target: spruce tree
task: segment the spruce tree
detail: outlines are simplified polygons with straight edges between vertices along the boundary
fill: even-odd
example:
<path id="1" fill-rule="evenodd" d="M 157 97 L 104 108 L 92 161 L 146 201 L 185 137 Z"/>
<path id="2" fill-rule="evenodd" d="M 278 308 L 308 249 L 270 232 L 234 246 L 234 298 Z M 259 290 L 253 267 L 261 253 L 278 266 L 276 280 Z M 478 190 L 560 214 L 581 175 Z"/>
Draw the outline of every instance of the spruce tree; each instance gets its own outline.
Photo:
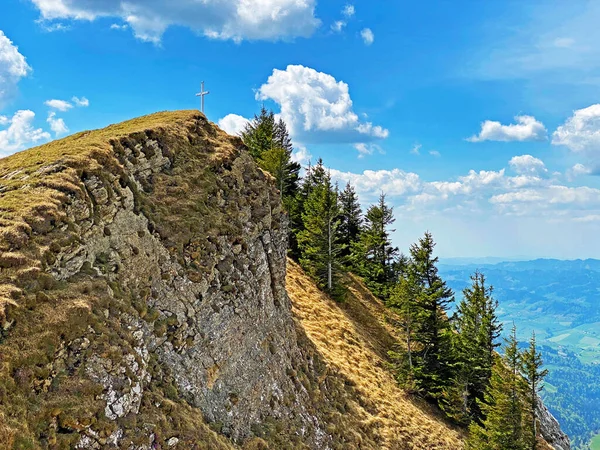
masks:
<path id="1" fill-rule="evenodd" d="M 445 388 L 451 380 L 452 350 L 451 345 L 451 331 L 447 313 L 450 304 L 453 300 L 453 292 L 439 276 L 437 266 L 438 258 L 433 256 L 435 244 L 431 233 L 427 232 L 417 243 L 412 245 L 410 249 L 411 259 L 408 269 L 411 278 L 414 284 L 415 305 L 417 309 L 417 317 L 414 335 L 414 341 L 418 344 L 419 350 L 414 353 L 415 359 L 415 377 L 417 384 L 429 398 L 438 399 Z"/>
<path id="2" fill-rule="evenodd" d="M 337 191 L 332 184 L 330 175 L 325 172 L 323 180 L 313 179 L 314 183 L 311 187 L 304 203 L 304 210 L 302 214 L 302 218 L 304 229 L 298 233 L 298 242 L 300 253 L 300 262 L 303 267 L 313 278 L 322 289 L 335 296 L 340 295 L 341 287 L 338 281 L 340 270 L 340 256 L 341 246 L 339 242 L 339 218 L 338 195 Z"/>
<path id="3" fill-rule="evenodd" d="M 299 186 L 299 173 L 301 166 L 296 162 L 292 161 L 293 146 L 286 125 L 282 120 L 276 121 L 273 112 L 268 110 L 263 105 L 259 115 L 255 115 L 252 121 L 247 124 L 241 135 L 243 141 L 249 151 L 261 168 L 273 175 L 276 185 L 279 190 L 281 200 L 289 216 L 290 222 L 290 232 L 288 236 L 288 245 L 292 256 L 298 257 L 298 250 L 296 234 L 302 228 L 301 217 L 301 205 L 296 205 Z"/>
<path id="4" fill-rule="evenodd" d="M 412 391 L 415 389 L 414 381 L 414 366 L 413 362 L 414 340 L 415 329 L 419 318 L 417 306 L 415 301 L 416 295 L 416 285 L 413 274 L 407 271 L 402 273 L 392 291 L 389 298 L 386 303 L 389 308 L 396 313 L 400 321 L 399 325 L 403 332 L 406 348 L 390 351 L 389 355 L 394 362 L 396 371 L 396 376 L 401 385 L 407 390 Z M 400 259 L 404 268 L 411 263 L 402 255 Z"/>
<path id="5" fill-rule="evenodd" d="M 484 274 L 476 272 L 471 277 L 472 285 L 463 290 L 463 298 L 459 304 L 452 321 L 454 332 L 453 336 L 455 356 L 454 377 L 453 396 L 455 400 L 459 400 L 458 404 L 449 403 L 448 408 L 459 421 L 468 422 L 474 419 L 479 421 L 483 418 L 477 402 L 482 401 L 491 376 L 495 348 L 499 345 L 497 341 L 502 327 L 496 314 L 497 302 L 492 297 L 493 288 L 486 286 Z"/>
<path id="6" fill-rule="evenodd" d="M 250 153 L 255 159 L 259 159 L 265 151 L 278 146 L 276 139 L 276 124 L 273 112 L 268 110 L 263 105 L 259 114 L 255 114 L 253 119 L 247 123 L 244 129 L 241 133 L 241 137 Z"/>
<path id="7" fill-rule="evenodd" d="M 293 198 L 298 189 L 299 170 L 300 166 L 291 160 L 291 155 L 288 151 L 281 147 L 275 147 L 262 153 L 258 161 L 259 166 L 273 175 L 280 193 L 280 197 L 287 209 L 290 205 L 285 203 Z"/>
<path id="8" fill-rule="evenodd" d="M 260 166 L 274 176 L 282 199 L 289 210 L 289 202 L 295 197 L 298 187 L 300 165 L 291 159 L 293 147 L 286 125 L 281 119 L 277 122 L 272 111 L 267 110 L 263 105 L 259 115 L 255 115 L 252 121 L 247 124 L 241 135 L 243 141 L 250 153 L 257 161 Z"/>
<path id="9" fill-rule="evenodd" d="M 352 261 L 355 268 L 364 279 L 371 292 L 382 299 L 386 299 L 395 281 L 396 269 L 396 260 L 398 253 L 398 248 L 391 245 L 389 226 L 394 223 L 393 208 L 386 204 L 385 194 L 381 193 L 378 204 L 370 206 L 365 216 L 365 225 L 360 235 L 360 240 L 352 247 Z"/>
<path id="10" fill-rule="evenodd" d="M 293 199 L 298 191 L 299 187 L 299 172 L 301 168 L 300 164 L 292 160 L 293 146 L 287 127 L 284 121 L 281 119 L 276 123 L 275 130 L 275 136 L 276 148 L 284 150 L 280 162 L 279 167 L 282 174 L 281 181 L 278 182 L 284 199 Z"/>
<path id="11" fill-rule="evenodd" d="M 480 406 L 484 419 L 482 423 L 473 421 L 469 429 L 470 435 L 467 444 L 467 449 L 478 450 L 526 450 L 527 446 L 523 431 L 523 380 L 520 373 L 521 361 L 516 334 L 516 330 L 514 326 L 512 332 L 506 342 L 503 358 L 497 358 L 493 366 L 490 383 L 482 401 L 480 401 Z"/>
<path id="12" fill-rule="evenodd" d="M 340 208 L 340 241 L 343 247 L 342 252 L 342 257 L 349 257 L 352 247 L 358 240 L 363 220 L 362 218 L 361 207 L 356 194 L 354 187 L 348 182 L 345 188 L 340 194 L 339 198 Z"/>
<path id="13" fill-rule="evenodd" d="M 538 394 L 543 388 L 542 381 L 548 373 L 547 369 L 542 370 L 543 361 L 541 354 L 537 351 L 536 344 L 535 332 L 533 332 L 530 340 L 528 349 L 524 351 L 522 355 L 523 369 L 523 375 L 527 384 L 526 398 L 527 408 L 527 422 L 526 426 L 527 432 L 526 440 L 528 449 L 537 450 L 537 436 L 538 432 L 536 414 L 538 406 Z"/>
<path id="14" fill-rule="evenodd" d="M 299 261 L 301 256 L 301 252 L 298 242 L 298 237 L 305 228 L 303 219 L 303 215 L 305 208 L 305 204 L 309 195 L 315 186 L 322 184 L 325 180 L 327 174 L 321 158 L 319 158 L 316 165 L 312 165 L 310 161 L 307 166 L 305 172 L 302 182 L 293 200 L 289 209 L 290 229 L 289 252 L 291 257 Z"/>

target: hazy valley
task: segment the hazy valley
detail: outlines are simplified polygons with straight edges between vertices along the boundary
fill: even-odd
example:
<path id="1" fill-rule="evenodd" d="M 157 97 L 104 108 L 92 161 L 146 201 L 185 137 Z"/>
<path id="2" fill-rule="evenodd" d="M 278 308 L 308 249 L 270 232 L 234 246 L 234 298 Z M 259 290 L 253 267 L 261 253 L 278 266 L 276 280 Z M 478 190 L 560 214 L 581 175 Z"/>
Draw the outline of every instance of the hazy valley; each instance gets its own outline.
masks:
<path id="1" fill-rule="evenodd" d="M 458 264 L 443 263 L 439 268 L 459 297 L 473 271 L 481 270 L 494 287 L 494 296 L 499 300 L 499 314 L 504 324 L 504 331 L 508 332 L 514 321 L 521 337 L 526 337 L 534 330 L 542 348 L 542 353 L 550 371 L 543 394 L 545 402 L 578 448 L 584 448 L 589 442 L 591 434 L 600 429 L 600 386 L 597 382 L 600 376 L 600 261 L 592 259 L 567 261 L 567 260 L 540 259 L 528 261 L 513 261 L 488 264 L 462 262 Z"/>

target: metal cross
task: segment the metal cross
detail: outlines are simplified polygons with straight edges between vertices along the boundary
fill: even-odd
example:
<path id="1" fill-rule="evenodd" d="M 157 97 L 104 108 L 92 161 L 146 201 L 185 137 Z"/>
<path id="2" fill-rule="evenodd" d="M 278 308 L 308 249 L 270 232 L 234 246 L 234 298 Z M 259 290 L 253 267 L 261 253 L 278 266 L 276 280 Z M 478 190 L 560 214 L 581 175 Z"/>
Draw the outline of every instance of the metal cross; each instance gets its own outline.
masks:
<path id="1" fill-rule="evenodd" d="M 201 84 L 201 92 L 196 94 L 197 97 L 201 97 L 201 112 L 204 113 L 204 97 L 210 93 L 209 91 L 205 91 L 204 88 L 204 81 L 202 81 Z"/>

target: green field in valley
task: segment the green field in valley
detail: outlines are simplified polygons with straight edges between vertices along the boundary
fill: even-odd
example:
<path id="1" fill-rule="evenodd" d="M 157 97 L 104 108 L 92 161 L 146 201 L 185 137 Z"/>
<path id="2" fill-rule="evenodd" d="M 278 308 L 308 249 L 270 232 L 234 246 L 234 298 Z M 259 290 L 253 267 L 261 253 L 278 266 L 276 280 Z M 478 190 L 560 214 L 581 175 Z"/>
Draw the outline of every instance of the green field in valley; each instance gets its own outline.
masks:
<path id="1" fill-rule="evenodd" d="M 594 436 L 591 441 L 590 446 L 591 450 L 600 450 L 600 434 L 595 436 Z"/>

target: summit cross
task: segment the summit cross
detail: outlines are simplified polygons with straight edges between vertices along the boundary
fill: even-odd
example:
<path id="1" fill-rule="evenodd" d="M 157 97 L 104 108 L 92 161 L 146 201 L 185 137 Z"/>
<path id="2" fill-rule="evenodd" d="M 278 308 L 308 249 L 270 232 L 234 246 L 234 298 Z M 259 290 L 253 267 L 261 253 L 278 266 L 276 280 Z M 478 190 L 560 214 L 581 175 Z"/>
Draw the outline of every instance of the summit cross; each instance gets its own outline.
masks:
<path id="1" fill-rule="evenodd" d="M 201 97 L 201 112 L 204 113 L 204 104 L 205 102 L 204 97 L 210 93 L 209 91 L 205 91 L 204 88 L 204 81 L 202 81 L 201 84 L 201 92 L 196 94 L 197 97 Z"/>

